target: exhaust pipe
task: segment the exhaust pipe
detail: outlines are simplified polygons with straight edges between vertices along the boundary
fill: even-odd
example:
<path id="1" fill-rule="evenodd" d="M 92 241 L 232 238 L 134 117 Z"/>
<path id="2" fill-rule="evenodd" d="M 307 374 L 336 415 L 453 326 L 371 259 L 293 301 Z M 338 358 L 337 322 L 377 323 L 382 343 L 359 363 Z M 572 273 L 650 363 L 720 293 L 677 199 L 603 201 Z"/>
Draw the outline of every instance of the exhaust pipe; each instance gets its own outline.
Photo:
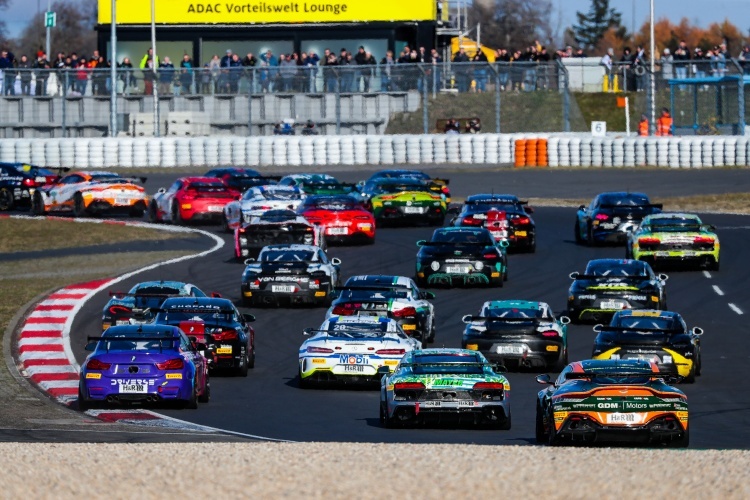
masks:
<path id="1" fill-rule="evenodd" d="M 106 400 L 108 403 L 112 403 L 116 401 L 116 400 L 115 396 L 111 395 L 109 395 L 106 399 Z"/>

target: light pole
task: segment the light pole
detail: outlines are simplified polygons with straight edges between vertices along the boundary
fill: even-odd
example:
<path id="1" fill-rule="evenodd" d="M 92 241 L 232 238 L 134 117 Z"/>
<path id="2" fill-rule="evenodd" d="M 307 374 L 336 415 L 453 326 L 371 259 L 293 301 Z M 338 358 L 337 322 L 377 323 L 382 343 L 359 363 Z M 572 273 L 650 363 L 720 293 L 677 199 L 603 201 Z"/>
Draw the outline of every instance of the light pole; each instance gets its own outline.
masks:
<path id="1" fill-rule="evenodd" d="M 651 101 L 650 105 L 651 117 L 651 131 L 656 132 L 656 106 L 655 102 L 656 98 L 655 91 L 656 86 L 655 83 L 655 44 L 654 11 L 654 0 L 650 0 L 650 85 Z"/>
<path id="2" fill-rule="evenodd" d="M 154 123 L 154 137 L 160 137 L 159 111 L 158 88 L 158 70 L 157 72 L 158 60 L 156 46 L 155 15 L 155 0 L 151 0 L 151 30 L 152 52 L 153 85 L 153 93 L 154 105 L 153 109 Z"/>
<path id="3" fill-rule="evenodd" d="M 116 81 L 117 71 L 117 51 L 116 47 L 117 43 L 116 28 L 116 0 L 111 0 L 111 29 L 110 52 L 110 136 L 114 138 L 118 134 L 117 125 L 117 85 Z"/>
<path id="4" fill-rule="evenodd" d="M 45 12 L 46 39 L 46 55 L 48 62 L 50 57 L 51 43 L 51 28 L 50 24 L 47 19 L 47 15 Z M 47 12 L 51 12 L 51 0 L 48 0 L 48 5 Z"/>

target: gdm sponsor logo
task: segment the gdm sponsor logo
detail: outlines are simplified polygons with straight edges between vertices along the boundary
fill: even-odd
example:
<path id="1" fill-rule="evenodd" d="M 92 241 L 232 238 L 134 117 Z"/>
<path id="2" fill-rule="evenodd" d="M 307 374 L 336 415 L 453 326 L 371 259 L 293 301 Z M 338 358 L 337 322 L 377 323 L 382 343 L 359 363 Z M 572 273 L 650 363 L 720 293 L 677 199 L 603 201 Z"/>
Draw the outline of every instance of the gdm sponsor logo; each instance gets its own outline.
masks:
<path id="1" fill-rule="evenodd" d="M 599 403 L 597 404 L 597 408 L 602 409 L 616 409 L 619 407 L 618 403 L 614 402 L 612 403 Z"/>

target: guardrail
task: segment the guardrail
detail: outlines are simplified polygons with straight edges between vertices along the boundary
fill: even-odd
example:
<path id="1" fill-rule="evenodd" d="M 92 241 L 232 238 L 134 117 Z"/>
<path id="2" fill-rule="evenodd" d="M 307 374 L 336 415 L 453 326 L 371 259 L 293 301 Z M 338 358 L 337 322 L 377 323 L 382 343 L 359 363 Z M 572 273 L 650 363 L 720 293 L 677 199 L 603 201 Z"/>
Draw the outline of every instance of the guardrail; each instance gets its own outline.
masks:
<path id="1" fill-rule="evenodd" d="M 165 167 L 265 166 L 338 165 L 420 165 L 441 164 L 537 166 L 543 157 L 549 167 L 581 166 L 586 167 L 635 167 L 639 166 L 680 167 L 750 166 L 750 137 L 593 137 L 587 134 L 426 134 L 422 135 L 298 136 L 177 138 L 20 139 L 0 140 L 0 162 L 25 162 L 42 166 L 83 169 L 104 168 Z M 546 159 L 542 154 L 534 155 L 535 164 L 530 164 L 526 140 L 534 140 L 534 147 L 541 151 L 541 144 L 546 142 Z M 522 146 L 524 161 L 520 160 Z"/>

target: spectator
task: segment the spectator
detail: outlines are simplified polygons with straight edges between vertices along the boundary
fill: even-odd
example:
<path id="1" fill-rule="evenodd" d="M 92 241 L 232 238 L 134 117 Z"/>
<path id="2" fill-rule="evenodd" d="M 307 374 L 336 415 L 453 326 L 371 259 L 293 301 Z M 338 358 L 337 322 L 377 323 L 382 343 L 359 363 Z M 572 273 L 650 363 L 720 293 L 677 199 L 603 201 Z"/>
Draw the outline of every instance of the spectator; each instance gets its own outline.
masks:
<path id="1" fill-rule="evenodd" d="M 315 127 L 315 125 L 313 121 L 312 120 L 308 120 L 306 124 L 301 131 L 302 135 L 318 135 L 318 131 Z"/>
<path id="2" fill-rule="evenodd" d="M 511 60 L 511 56 L 506 49 L 502 48 L 496 51 L 496 63 L 498 63 L 498 77 L 500 85 L 501 90 L 506 90 L 509 79 L 509 64 Z"/>
<path id="3" fill-rule="evenodd" d="M 285 92 L 292 92 L 294 83 L 297 73 L 297 66 L 296 61 L 290 56 L 282 54 L 279 57 L 279 65 L 280 91 Z"/>
<path id="4" fill-rule="evenodd" d="M 89 77 L 91 70 L 88 65 L 88 61 L 83 57 L 78 60 L 78 66 L 76 69 L 76 92 L 81 96 L 85 96 Z"/>
<path id="5" fill-rule="evenodd" d="M 629 47 L 625 47 L 623 50 L 623 54 L 620 60 L 620 64 L 622 68 L 623 77 L 622 79 L 624 84 L 623 91 L 631 91 L 635 90 L 635 75 L 633 71 L 633 56 Z"/>
<path id="6" fill-rule="evenodd" d="M 488 79 L 487 75 L 488 67 L 488 60 L 480 46 L 472 59 L 474 66 L 474 78 L 476 82 L 476 86 L 475 91 L 479 93 L 486 92 L 487 81 Z"/>
<path id="7" fill-rule="evenodd" d="M 665 106 L 662 110 L 660 118 L 658 118 L 657 123 L 656 136 L 672 136 L 673 134 L 672 125 L 673 127 L 673 121 L 668 109 Z"/>
<path id="8" fill-rule="evenodd" d="M 706 55 L 705 57 L 702 50 L 700 47 L 696 47 L 694 52 L 694 56 L 693 61 L 694 61 L 693 68 L 693 72 L 696 78 L 702 78 L 706 76 L 706 67 L 707 69 L 706 60 Z M 708 66 L 710 67 L 710 63 Z"/>
<path id="9" fill-rule="evenodd" d="M 738 57 L 740 64 L 743 68 L 744 75 L 750 75 L 750 46 L 746 45 L 743 48 Z"/>
<path id="10" fill-rule="evenodd" d="M 221 60 L 216 53 L 209 62 L 207 67 L 209 68 L 208 73 L 213 84 L 211 87 L 213 93 L 220 91 L 219 87 L 219 83 L 221 71 Z"/>
<path id="11" fill-rule="evenodd" d="M 194 77 L 193 61 L 188 54 L 184 54 L 183 59 L 180 63 L 179 85 L 175 84 L 175 94 L 179 95 L 182 93 L 187 94 L 191 94 Z"/>
<path id="12" fill-rule="evenodd" d="M 125 57 L 122 62 L 119 66 L 119 77 L 123 83 L 123 92 L 127 94 L 130 88 L 136 88 L 137 84 L 136 79 L 134 75 L 132 62 L 129 57 Z"/>
<path id="13" fill-rule="evenodd" d="M 609 47 L 606 54 L 601 58 L 600 64 L 604 66 L 608 85 L 607 88 L 610 93 L 616 91 L 613 84 L 614 82 L 613 63 L 614 49 Z"/>
<path id="14" fill-rule="evenodd" d="M 12 53 L 6 50 L 2 50 L 0 53 L 0 71 L 3 75 L 3 95 L 15 95 L 15 81 L 16 77 L 15 66 L 15 59 Z"/>
<path id="15" fill-rule="evenodd" d="M 642 114 L 638 125 L 638 135 L 641 136 L 648 136 L 649 134 L 649 122 L 647 116 L 644 114 Z"/>
<path id="16" fill-rule="evenodd" d="M 432 72 L 431 76 L 432 80 L 429 84 L 434 92 L 442 88 L 442 68 L 443 60 L 436 49 L 432 48 L 430 55 L 430 62 L 432 65 Z"/>
<path id="17" fill-rule="evenodd" d="M 108 71 L 109 65 L 103 56 L 99 56 L 96 60 L 92 59 L 89 64 L 89 67 L 92 71 L 92 95 L 107 95 L 108 91 L 107 84 L 110 75 Z"/>
<path id="18" fill-rule="evenodd" d="M 340 74 L 340 92 L 354 92 L 354 87 L 355 73 L 356 71 L 353 59 L 350 53 L 346 49 L 342 48 L 340 58 L 339 56 L 338 64 L 341 69 Z"/>
<path id="19" fill-rule="evenodd" d="M 307 52 L 302 52 L 297 60 L 298 72 L 298 82 L 296 86 L 296 90 L 302 92 L 314 92 L 314 83 L 312 80 L 312 75 L 313 69 Z"/>
<path id="20" fill-rule="evenodd" d="M 146 54 L 142 58 L 140 63 L 139 68 L 142 69 L 146 68 L 148 60 L 153 58 L 153 50 L 150 46 Z M 73 61 L 74 65 L 75 64 L 76 54 L 74 53 L 72 54 L 71 54 Z M 159 62 L 157 57 L 157 59 L 157 66 Z"/>
<path id="21" fill-rule="evenodd" d="M 209 63 L 205 63 L 200 75 L 200 80 L 201 84 L 200 93 L 206 94 L 210 94 L 213 90 L 211 69 L 210 68 Z"/>
<path id="22" fill-rule="evenodd" d="M 688 72 L 688 68 L 691 57 L 689 48 L 684 40 L 681 40 L 673 56 L 674 68 L 676 74 L 676 78 L 681 79 L 687 78 Z M 680 86 L 681 90 L 685 90 L 686 86 Z"/>
<path id="23" fill-rule="evenodd" d="M 165 56 L 163 61 L 159 66 L 159 93 L 166 95 L 172 93 L 172 85 L 175 75 L 175 68 L 169 57 Z"/>
<path id="24" fill-rule="evenodd" d="M 330 92 L 336 92 L 337 88 L 337 74 L 335 68 L 339 64 L 335 55 L 336 54 L 330 53 L 327 58 L 326 67 L 324 71 L 325 91 Z"/>
<path id="25" fill-rule="evenodd" d="M 255 68 L 259 62 L 254 55 L 249 51 L 245 57 L 242 61 L 242 65 L 248 82 L 249 92 L 253 94 L 255 90 L 254 86 L 255 78 Z"/>
<path id="26" fill-rule="evenodd" d="M 645 91 L 647 84 L 647 68 L 648 60 L 645 53 L 645 49 L 639 45 L 633 55 L 633 71 L 636 75 L 635 86 L 636 91 Z"/>
<path id="27" fill-rule="evenodd" d="M 21 94 L 26 96 L 31 95 L 31 91 L 32 69 L 31 63 L 26 55 L 22 55 L 17 65 L 17 68 L 20 75 L 21 89 Z"/>
<path id="28" fill-rule="evenodd" d="M 266 64 L 265 66 L 266 70 L 265 75 L 266 73 L 265 85 L 264 90 L 268 92 L 274 90 L 276 90 L 274 86 L 278 71 L 279 62 L 277 58 L 273 55 L 270 49 L 265 52 L 265 54 L 260 57 Z"/>
<path id="29" fill-rule="evenodd" d="M 466 125 L 465 130 L 466 133 L 474 134 L 482 132 L 481 131 L 481 123 L 479 119 L 478 118 L 474 118 L 474 119 L 469 120 Z"/>
<path id="30" fill-rule="evenodd" d="M 727 52 L 726 45 L 723 43 L 714 48 L 714 53 L 716 61 L 716 67 L 715 76 L 720 77 L 725 76 L 726 72 L 726 66 Z"/>
<path id="31" fill-rule="evenodd" d="M 456 134 L 460 133 L 460 124 L 456 119 L 450 118 L 446 123 L 444 127 L 444 134 Z"/>
<path id="32" fill-rule="evenodd" d="M 142 68 L 143 69 L 144 85 L 144 95 L 153 95 L 155 76 L 154 69 L 155 71 L 154 61 L 152 57 L 147 56 L 145 64 Z"/>
<path id="33" fill-rule="evenodd" d="M 665 81 L 673 78 L 673 63 L 674 59 L 670 52 L 669 48 L 665 48 L 663 52 L 662 58 L 660 62 L 662 70 L 662 77 Z"/>
<path id="34" fill-rule="evenodd" d="M 43 51 L 37 58 L 33 65 L 36 73 L 36 78 L 35 95 L 40 96 L 47 95 L 47 84 L 50 72 L 50 64 Z"/>
<path id="35" fill-rule="evenodd" d="M 458 64 L 458 65 L 455 71 L 456 75 L 456 81 L 459 92 L 468 92 L 470 85 L 470 81 L 471 67 L 465 63 L 469 62 L 469 58 L 463 47 L 460 47 L 458 52 L 453 56 L 453 62 Z"/>
<path id="36" fill-rule="evenodd" d="M 228 89 L 229 93 L 236 94 L 239 92 L 239 83 L 242 77 L 243 73 L 243 69 L 242 62 L 238 54 L 233 54 L 229 63 L 228 76 Z"/>
<path id="37" fill-rule="evenodd" d="M 389 92 L 395 90 L 393 87 L 392 74 L 392 69 L 396 62 L 393 51 L 388 50 L 385 57 L 381 60 L 380 64 L 382 67 L 380 71 L 381 83 L 381 92 Z"/>
<path id="38" fill-rule="evenodd" d="M 226 93 L 230 92 L 229 71 L 231 64 L 233 56 L 231 48 L 226 50 L 226 55 L 221 58 L 219 65 L 221 69 L 218 80 L 218 88 L 217 92 L 222 93 Z"/>
<path id="39" fill-rule="evenodd" d="M 364 79 L 365 74 L 364 68 L 360 68 L 365 65 L 366 56 L 366 52 L 363 46 L 359 46 L 357 53 L 353 56 L 353 61 L 357 68 L 354 75 L 354 79 L 353 83 L 354 89 L 359 90 L 367 84 L 360 81 Z"/>
<path id="40" fill-rule="evenodd" d="M 261 59 L 259 65 L 258 75 L 261 87 L 261 92 L 271 92 L 271 84 L 269 72 L 269 64 L 261 55 Z"/>
<path id="41" fill-rule="evenodd" d="M 573 57 L 580 58 L 586 58 L 587 56 L 584 51 L 582 47 L 579 47 L 576 51 L 575 55 L 573 55 Z"/>
<path id="42" fill-rule="evenodd" d="M 367 50 L 365 54 L 364 64 L 366 68 L 363 72 L 363 92 L 367 93 L 371 91 L 371 82 L 374 75 L 375 66 L 377 65 L 377 62 L 373 55 Z"/>

